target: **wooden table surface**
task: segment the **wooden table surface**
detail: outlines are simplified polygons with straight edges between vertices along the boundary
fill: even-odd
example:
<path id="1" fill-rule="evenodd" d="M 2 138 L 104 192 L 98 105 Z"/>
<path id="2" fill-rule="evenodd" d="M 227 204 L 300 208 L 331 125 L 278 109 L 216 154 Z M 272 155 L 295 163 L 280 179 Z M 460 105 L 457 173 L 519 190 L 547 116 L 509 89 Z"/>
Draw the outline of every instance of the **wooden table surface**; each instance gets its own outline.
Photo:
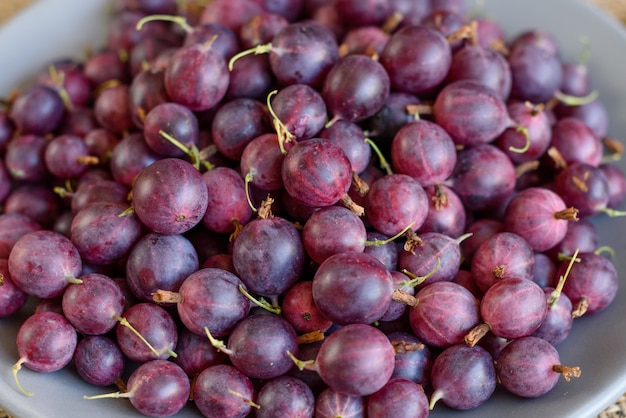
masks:
<path id="1" fill-rule="evenodd" d="M 32 3 L 37 0 L 0 0 L 0 25 L 15 13 L 24 7 Z M 618 19 L 626 23 L 626 0 L 591 0 L 612 14 Z M 598 418 L 621 418 L 626 417 L 626 394 L 617 400 L 598 416 Z M 9 414 L 0 407 L 0 418 L 12 418 Z"/>
<path id="2" fill-rule="evenodd" d="M 13 14 L 34 1 L 35 0 L 0 0 L 0 24 L 13 15 Z"/>

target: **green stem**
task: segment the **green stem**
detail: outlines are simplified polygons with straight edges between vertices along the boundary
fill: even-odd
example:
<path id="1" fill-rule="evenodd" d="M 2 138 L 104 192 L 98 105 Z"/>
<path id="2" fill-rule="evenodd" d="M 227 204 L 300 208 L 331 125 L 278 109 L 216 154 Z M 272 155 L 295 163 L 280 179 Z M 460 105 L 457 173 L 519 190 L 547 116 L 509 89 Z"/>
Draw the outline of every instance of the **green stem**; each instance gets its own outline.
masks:
<path id="1" fill-rule="evenodd" d="M 57 90 L 60 97 L 66 109 L 70 111 L 73 109 L 73 104 L 67 91 L 63 85 L 65 77 L 65 73 L 63 72 L 59 73 L 54 65 L 49 66 L 49 72 L 53 83 L 57 86 Z"/>
<path id="2" fill-rule="evenodd" d="M 374 141 L 369 138 L 365 138 L 364 141 L 371 147 L 378 157 L 380 162 L 380 166 L 384 169 L 387 174 L 389 175 L 393 174 L 391 167 L 378 146 L 376 145 Z"/>
<path id="3" fill-rule="evenodd" d="M 123 211 L 117 216 L 119 217 L 123 217 L 131 214 L 134 213 L 134 207 L 131 206 Z"/>
<path id="4" fill-rule="evenodd" d="M 263 54 L 268 53 L 272 48 L 271 42 L 266 44 L 258 45 L 256 47 L 246 50 L 242 51 L 235 55 L 231 58 L 228 64 L 229 71 L 233 71 L 234 64 L 237 60 L 245 56 L 254 54 L 255 55 Z"/>
<path id="5" fill-rule="evenodd" d="M 437 264 L 434 269 L 424 276 L 418 276 L 411 272 L 405 269 L 401 272 L 411 277 L 411 280 L 407 280 L 400 283 L 401 287 L 413 287 L 417 286 L 421 284 L 430 277 L 434 275 L 440 268 L 442 262 L 438 256 L 437 260 Z"/>
<path id="6" fill-rule="evenodd" d="M 609 253 L 609 257 L 612 258 L 616 257 L 615 256 L 615 252 L 613 248 L 609 246 L 602 246 L 597 249 L 593 252 L 597 255 L 599 255 L 605 252 Z"/>
<path id="7" fill-rule="evenodd" d="M 21 371 L 21 366 L 25 361 L 26 363 L 26 359 L 22 357 L 12 366 L 12 373 L 14 377 L 14 379 L 18 387 L 23 394 L 30 397 L 34 396 L 34 393 L 26 390 L 24 388 L 21 384 L 18 378 L 17 374 L 20 369 Z"/>
<path id="8" fill-rule="evenodd" d="M 53 192 L 62 198 L 71 197 L 73 196 L 73 192 L 69 191 L 65 188 L 60 186 L 57 186 L 53 188 Z"/>
<path id="9" fill-rule="evenodd" d="M 83 399 L 89 400 L 104 399 L 112 398 L 115 399 L 124 398 L 128 398 L 132 397 L 132 393 L 130 392 L 125 392 L 123 393 L 119 391 L 118 392 L 89 396 L 85 395 L 84 394 Z"/>
<path id="10" fill-rule="evenodd" d="M 566 280 L 574 263 L 581 260 L 577 258 L 580 249 L 576 249 L 576 250 L 571 258 L 567 268 L 564 275 L 560 276 L 556 288 L 552 292 L 549 299 L 548 304 L 549 308 L 552 308 L 557 302 L 560 297 L 563 288 Z"/>
<path id="11" fill-rule="evenodd" d="M 585 96 L 578 97 L 576 96 L 568 95 L 562 92 L 558 91 L 555 94 L 555 98 L 564 104 L 568 106 L 579 106 L 587 104 L 597 99 L 600 93 L 596 90 L 594 90 Z"/>
<path id="12" fill-rule="evenodd" d="M 470 233 L 466 233 L 460 236 L 456 239 L 456 242 L 459 244 L 465 240 L 473 235 L 473 233 L 469 232 Z"/>
<path id="13" fill-rule="evenodd" d="M 185 145 L 179 141 L 174 137 L 166 132 L 162 130 L 159 130 L 159 134 L 166 139 L 173 145 L 183 152 L 187 155 L 189 155 L 190 151 L 189 147 Z"/>
<path id="14" fill-rule="evenodd" d="M 615 217 L 626 216 L 626 211 L 621 211 L 613 209 L 607 208 L 603 208 L 599 210 L 599 211 L 606 214 L 610 217 Z"/>
<path id="15" fill-rule="evenodd" d="M 528 129 L 520 125 L 516 127 L 516 132 L 521 133 L 524 135 L 525 139 L 525 143 L 523 147 L 519 148 L 512 146 L 508 147 L 509 151 L 516 153 L 524 153 L 528 151 L 531 145 L 530 137 L 529 134 Z"/>
<path id="16" fill-rule="evenodd" d="M 376 239 L 372 241 L 365 241 L 365 246 L 377 246 L 377 247 L 385 245 L 391 242 L 405 234 L 405 232 L 409 230 L 413 226 L 415 222 L 412 222 L 400 232 L 393 236 L 384 240 Z"/>
<path id="17" fill-rule="evenodd" d="M 153 21 L 167 21 L 175 23 L 179 25 L 185 32 L 190 33 L 194 31 L 194 28 L 190 25 L 184 17 L 180 16 L 171 15 L 163 14 L 156 14 L 150 15 L 144 17 L 139 20 L 136 26 L 136 30 L 141 30 L 141 29 L 145 23 Z"/>
<path id="18" fill-rule="evenodd" d="M 325 128 L 329 128 L 330 127 L 337 121 L 341 119 L 342 118 L 338 115 L 334 115 L 330 120 L 328 120 L 324 126 Z"/>
<path id="19" fill-rule="evenodd" d="M 207 170 L 214 168 L 214 165 L 207 161 L 202 160 L 200 157 L 200 152 L 198 148 L 194 145 L 188 146 L 179 141 L 171 135 L 166 132 L 162 130 L 159 130 L 159 134 L 169 142 L 188 156 L 190 157 L 192 165 L 199 171 L 201 163 Z"/>
<path id="20" fill-rule="evenodd" d="M 238 288 L 242 294 L 255 304 L 260 307 L 264 309 L 277 315 L 281 315 L 281 307 L 276 304 L 272 304 L 268 302 L 263 298 L 258 300 L 245 290 L 243 286 L 239 284 Z"/>
<path id="21" fill-rule="evenodd" d="M 217 349 L 219 351 L 223 352 L 228 355 L 232 355 L 232 351 L 226 347 L 226 346 L 222 340 L 217 340 L 217 339 L 213 337 L 208 328 L 205 325 L 204 330 L 206 335 L 213 347 Z"/>
<path id="22" fill-rule="evenodd" d="M 251 171 L 245 175 L 244 180 L 245 192 L 247 201 L 252 211 L 255 213 L 257 212 L 257 208 L 254 205 L 251 199 L 250 193 L 249 186 L 253 179 L 254 175 Z"/>
<path id="23" fill-rule="evenodd" d="M 612 154 L 604 155 L 601 160 L 601 164 L 606 164 L 615 162 L 620 161 L 622 157 L 622 153 L 610 153 Z"/>
<path id="24" fill-rule="evenodd" d="M 276 131 L 280 149 L 282 154 L 286 154 L 287 152 L 284 144 L 289 141 L 293 141 L 295 139 L 295 135 L 291 133 L 288 129 L 276 114 L 271 105 L 271 98 L 278 93 L 278 90 L 274 90 L 267 94 L 266 103 L 269 112 L 272 117 L 272 123 Z"/>
<path id="25" fill-rule="evenodd" d="M 69 197 L 70 198 L 74 196 L 75 194 L 70 180 L 68 179 L 65 183 L 65 187 L 59 186 L 57 186 L 53 187 L 53 192 L 61 198 L 65 199 Z"/>
<path id="26" fill-rule="evenodd" d="M 70 284 L 82 284 L 83 282 L 83 280 L 77 278 L 72 275 L 68 275 L 67 274 L 66 279 Z"/>
<path id="27" fill-rule="evenodd" d="M 430 399 L 428 408 L 431 412 L 433 410 L 438 400 L 442 399 L 445 395 L 443 391 L 441 390 L 435 390 L 432 394 Z"/>
<path id="28" fill-rule="evenodd" d="M 288 350 L 287 349 L 287 354 L 289 358 L 293 361 L 297 368 L 301 371 L 306 369 L 309 370 L 315 370 L 315 360 L 311 360 L 305 361 L 299 359 Z"/>
<path id="29" fill-rule="evenodd" d="M 121 325 L 126 327 L 134 334 L 158 357 L 161 355 L 145 338 L 131 325 L 127 319 L 116 314 L 112 315 Z"/>
<path id="30" fill-rule="evenodd" d="M 556 256 L 559 261 L 571 260 L 575 257 L 566 254 L 564 253 L 560 253 Z M 576 258 L 575 261 L 576 262 L 580 262 L 580 258 Z"/>
<path id="31" fill-rule="evenodd" d="M 171 348 L 167 348 L 160 354 L 167 353 L 170 357 L 175 358 L 179 357 L 178 356 L 177 353 L 170 349 Z"/>
<path id="32" fill-rule="evenodd" d="M 242 394 L 239 392 L 233 391 L 235 390 L 228 389 L 228 393 L 241 399 L 243 403 L 252 407 L 256 409 L 261 409 L 261 406 L 255 403 L 251 400 L 247 398 Z"/>

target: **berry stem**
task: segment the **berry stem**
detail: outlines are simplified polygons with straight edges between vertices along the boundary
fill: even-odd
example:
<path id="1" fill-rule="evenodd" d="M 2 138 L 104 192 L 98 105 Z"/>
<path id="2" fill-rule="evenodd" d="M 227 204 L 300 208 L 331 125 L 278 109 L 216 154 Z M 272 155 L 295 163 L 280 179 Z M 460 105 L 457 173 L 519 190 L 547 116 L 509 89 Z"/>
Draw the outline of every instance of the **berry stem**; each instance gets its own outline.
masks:
<path id="1" fill-rule="evenodd" d="M 63 85 L 65 77 L 65 74 L 62 70 L 60 74 L 54 65 L 51 65 L 49 68 L 51 78 L 56 87 L 57 92 L 62 100 L 64 106 L 68 111 L 72 111 L 74 106 L 69 95 L 67 91 Z"/>
<path id="2" fill-rule="evenodd" d="M 317 330 L 316 331 L 312 331 L 301 335 L 297 337 L 297 340 L 298 344 L 306 344 L 321 341 L 323 341 L 325 337 L 323 333 L 321 331 Z"/>
<path id="3" fill-rule="evenodd" d="M 556 169 L 559 170 L 563 169 L 563 168 L 567 167 L 567 163 L 560 152 L 556 147 L 552 146 L 551 145 L 546 152 L 547 155 L 552 159 Z"/>
<path id="4" fill-rule="evenodd" d="M 335 122 L 341 119 L 342 118 L 338 115 L 335 115 L 326 123 L 324 127 L 327 128 L 331 127 Z"/>
<path id="5" fill-rule="evenodd" d="M 16 383 L 21 392 L 25 395 L 31 397 L 35 394 L 24 389 L 19 380 L 17 374 L 20 369 L 21 369 L 21 365 L 26 362 L 26 358 L 22 357 L 12 366 L 12 372 Z"/>
<path id="6" fill-rule="evenodd" d="M 175 138 L 173 136 L 160 129 L 159 134 L 166 139 L 173 145 L 190 157 L 192 165 L 199 171 L 201 163 L 207 170 L 214 168 L 214 165 L 207 161 L 202 160 L 200 157 L 200 152 L 196 146 L 194 145 L 190 147 L 182 143 Z"/>
<path id="7" fill-rule="evenodd" d="M 340 200 L 343 205 L 349 209 L 355 214 L 360 217 L 365 215 L 364 214 L 364 208 L 353 201 L 351 197 L 348 194 L 344 194 Z"/>
<path id="8" fill-rule="evenodd" d="M 228 63 L 228 67 L 229 71 L 232 71 L 235 63 L 237 60 L 245 56 L 254 54 L 255 55 L 269 53 L 272 48 L 271 42 L 266 44 L 262 44 L 247 50 L 242 51 L 232 57 Z"/>
<path id="9" fill-rule="evenodd" d="M 572 312 L 572 318 L 578 318 L 582 316 L 587 312 L 589 304 L 589 300 L 586 296 L 582 296 L 576 305 L 576 306 Z"/>
<path id="10" fill-rule="evenodd" d="M 123 326 L 127 328 L 134 334 L 158 357 L 162 354 L 158 352 L 135 328 L 131 325 L 127 319 L 116 314 L 114 314 L 113 317 L 115 319 Z"/>
<path id="11" fill-rule="evenodd" d="M 523 134 L 525 139 L 525 143 L 523 147 L 519 148 L 512 146 L 508 147 L 509 151 L 516 153 L 523 153 L 527 152 L 530 148 L 531 144 L 529 133 L 527 128 L 523 126 L 519 125 L 515 128 L 517 133 L 521 133 Z"/>
<path id="12" fill-rule="evenodd" d="M 461 27 L 450 35 L 446 36 L 447 43 L 453 43 L 457 41 L 465 39 L 469 41 L 470 44 L 475 45 L 477 38 L 477 21 L 473 21 L 468 24 Z"/>
<path id="13" fill-rule="evenodd" d="M 257 212 L 257 209 L 252 202 L 250 194 L 249 186 L 252 181 L 254 177 L 254 173 L 251 171 L 246 174 L 244 178 L 244 182 L 246 198 L 249 205 L 252 211 L 255 213 Z"/>
<path id="14" fill-rule="evenodd" d="M 546 104 L 542 103 L 535 104 L 529 101 L 525 101 L 527 102 L 524 102 L 525 106 L 531 110 L 531 116 L 536 116 L 541 113 L 545 110 L 545 105 Z"/>
<path id="15" fill-rule="evenodd" d="M 189 153 L 189 150 L 187 146 L 183 144 L 171 135 L 166 132 L 160 129 L 159 134 L 166 139 L 172 144 L 178 148 L 178 149 L 187 154 Z"/>
<path id="16" fill-rule="evenodd" d="M 580 97 L 576 96 L 568 95 L 560 91 L 555 92 L 555 98 L 565 105 L 570 106 L 579 106 L 587 104 L 597 99 L 600 93 L 596 90 L 594 90 L 585 96 Z"/>
<path id="17" fill-rule="evenodd" d="M 361 197 L 365 196 L 368 193 L 369 189 L 369 185 L 354 171 L 352 171 L 352 184 L 357 192 Z"/>
<path id="18" fill-rule="evenodd" d="M 449 201 L 449 197 L 447 193 L 440 184 L 434 184 L 434 190 L 435 192 L 431 199 L 433 202 L 435 210 L 439 211 L 444 207 L 448 205 Z"/>
<path id="19" fill-rule="evenodd" d="M 365 138 L 364 140 L 372 149 L 375 152 L 379 159 L 381 169 L 382 167 L 388 175 L 393 174 L 390 164 L 384 156 L 380 149 L 374 141 L 369 138 Z"/>
<path id="20" fill-rule="evenodd" d="M 118 399 L 119 398 L 128 398 L 132 397 L 132 393 L 130 392 L 122 392 L 118 391 L 118 392 L 89 396 L 84 394 L 83 398 L 87 400 L 105 399 L 110 398 Z"/>
<path id="21" fill-rule="evenodd" d="M 287 349 L 287 354 L 289 357 L 300 371 L 307 370 L 313 371 L 317 371 L 316 363 L 315 360 L 308 360 L 306 361 L 300 360 L 296 357 L 288 350 Z"/>
<path id="22" fill-rule="evenodd" d="M 578 212 L 579 212 L 578 209 L 574 208 L 575 207 L 571 207 L 555 213 L 554 215 L 555 219 L 565 220 L 572 221 L 577 221 L 579 220 L 577 216 Z"/>
<path id="23" fill-rule="evenodd" d="M 264 309 L 277 315 L 280 315 L 282 310 L 278 304 L 274 305 L 268 302 L 263 298 L 257 299 L 250 294 L 242 285 L 238 285 L 238 290 L 251 301 L 258 306 Z"/>
<path id="24" fill-rule="evenodd" d="M 560 261 L 570 260 L 574 257 L 573 256 L 565 254 L 566 253 L 560 253 L 557 255 L 557 259 Z M 580 262 L 580 258 L 576 258 L 575 260 L 576 262 Z"/>
<path id="25" fill-rule="evenodd" d="M 272 211 L 271 209 L 273 202 L 274 204 L 274 200 L 268 193 L 268 196 L 263 200 L 259 209 L 258 210 L 258 217 L 262 219 L 269 219 L 273 217 Z"/>
<path id="26" fill-rule="evenodd" d="M 603 157 L 602 163 L 607 163 L 617 161 L 619 161 L 624 151 L 624 146 L 618 139 L 607 137 L 602 138 L 602 142 L 609 152 L 609 155 Z"/>
<path id="27" fill-rule="evenodd" d="M 421 343 L 408 343 L 405 341 L 392 341 L 392 345 L 396 354 L 405 354 L 411 352 L 425 350 L 425 345 Z"/>
<path id="28" fill-rule="evenodd" d="M 518 179 L 523 175 L 531 171 L 536 170 L 540 167 L 540 162 L 537 160 L 532 160 L 534 161 L 529 161 L 521 163 L 515 167 L 515 175 L 516 179 Z"/>
<path id="29" fill-rule="evenodd" d="M 180 16 L 171 15 L 163 14 L 152 14 L 154 15 L 149 15 L 142 18 L 137 22 L 136 29 L 141 30 L 144 24 L 153 21 L 167 21 L 172 22 L 177 24 L 187 33 L 193 33 L 194 29 L 187 21 L 184 17 Z"/>
<path id="30" fill-rule="evenodd" d="M 85 155 L 83 156 L 77 157 L 76 162 L 83 165 L 98 165 L 100 162 L 99 158 L 95 156 L 89 155 Z"/>
<path id="31" fill-rule="evenodd" d="M 289 131 L 289 130 L 275 113 L 271 104 L 271 97 L 277 94 L 278 90 L 274 90 L 267 94 L 266 103 L 269 112 L 272 117 L 272 123 L 277 134 L 280 149 L 282 154 L 286 154 L 285 143 L 288 142 L 293 142 L 295 139 L 295 135 Z"/>
<path id="32" fill-rule="evenodd" d="M 577 258 L 580 249 L 577 248 L 570 260 L 567 268 L 564 274 L 560 276 L 556 288 L 552 292 L 549 299 L 548 304 L 549 308 L 552 308 L 557 302 L 560 297 L 563 288 L 566 280 L 570 272 L 574 262 L 580 262 L 580 258 Z"/>
<path id="33" fill-rule="evenodd" d="M 131 206 L 123 211 L 117 216 L 119 217 L 123 217 L 131 214 L 134 213 L 134 208 Z"/>
<path id="34" fill-rule="evenodd" d="M 581 373 L 580 367 L 577 366 L 573 367 L 561 365 L 554 365 L 552 368 L 554 372 L 556 372 L 562 374 L 565 380 L 569 382 L 572 376 L 577 378 L 580 377 Z"/>
<path id="35" fill-rule="evenodd" d="M 613 248 L 609 246 L 602 246 L 597 249 L 593 252 L 597 255 L 599 255 L 605 252 L 609 253 L 609 257 L 612 258 L 616 257 L 615 256 L 615 252 Z"/>
<path id="36" fill-rule="evenodd" d="M 466 342 L 467 346 L 472 347 L 476 345 L 480 340 L 482 338 L 489 332 L 491 328 L 490 328 L 489 324 L 484 323 L 478 325 L 471 330 L 464 338 L 465 342 Z"/>
<path id="37" fill-rule="evenodd" d="M 392 300 L 399 302 L 411 307 L 417 306 L 419 302 L 419 300 L 415 297 L 399 289 L 394 289 L 393 293 L 392 294 Z"/>
<path id="38" fill-rule="evenodd" d="M 403 247 L 404 250 L 412 253 L 413 255 L 416 247 L 424 245 L 423 240 L 418 236 L 414 230 L 408 229 L 405 234 L 407 239 Z"/>
<path id="39" fill-rule="evenodd" d="M 71 275 L 67 275 L 69 276 L 66 276 L 66 280 L 71 284 L 82 284 L 83 282 L 83 280 L 77 278 Z"/>
<path id="40" fill-rule="evenodd" d="M 231 218 L 231 223 L 233 226 L 233 231 L 230 235 L 229 238 L 229 242 L 233 242 L 237 237 L 241 231 L 243 227 L 241 223 L 237 218 L 233 218 L 232 220 Z"/>
<path id="41" fill-rule="evenodd" d="M 400 232 L 393 236 L 384 240 L 376 239 L 372 241 L 365 241 L 365 246 L 382 246 L 387 244 L 391 242 L 405 234 L 414 224 L 414 222 L 412 222 Z"/>
<path id="42" fill-rule="evenodd" d="M 208 145 L 204 148 L 200 150 L 198 155 L 201 160 L 207 160 L 218 153 L 218 150 L 215 144 L 212 144 Z"/>
<path id="43" fill-rule="evenodd" d="M 432 104 L 421 103 L 419 104 L 415 104 L 407 105 L 405 109 L 407 114 L 413 116 L 415 120 L 420 120 L 420 114 L 431 115 L 434 113 L 433 106 Z"/>
<path id="44" fill-rule="evenodd" d="M 456 241 L 459 245 L 461 243 L 465 240 L 473 235 L 473 233 L 469 232 L 459 236 L 456 240 Z"/>
<path id="45" fill-rule="evenodd" d="M 213 337 L 208 328 L 205 325 L 204 329 L 205 333 L 207 336 L 213 347 L 229 356 L 233 354 L 232 350 L 228 349 L 222 340 L 217 340 L 217 339 Z"/>
<path id="46" fill-rule="evenodd" d="M 435 390 L 432 394 L 429 403 L 429 410 L 431 410 L 432 411 L 437 401 L 443 398 L 445 394 L 444 393 L 443 391 L 439 390 Z"/>
<path id="47" fill-rule="evenodd" d="M 504 265 L 498 265 L 492 270 L 492 274 L 496 279 L 500 279 L 503 278 L 506 270 L 506 266 Z"/>
<path id="48" fill-rule="evenodd" d="M 118 388 L 120 392 L 127 392 L 127 386 L 123 379 L 120 377 L 118 378 L 117 378 L 114 384 Z"/>
<path id="49" fill-rule="evenodd" d="M 386 33 L 389 34 L 393 33 L 398 27 L 404 18 L 405 16 L 401 13 L 396 11 L 389 16 L 385 21 L 381 27 L 381 30 Z"/>
<path id="50" fill-rule="evenodd" d="M 53 192 L 62 198 L 71 197 L 75 194 L 65 188 L 60 186 L 57 186 L 53 188 Z"/>
<path id="51" fill-rule="evenodd" d="M 228 393 L 242 399 L 243 403 L 252 407 L 256 409 L 260 409 L 262 407 L 251 400 L 247 398 L 242 394 L 233 390 L 229 389 L 228 388 Z"/>
<path id="52" fill-rule="evenodd" d="M 626 211 L 621 211 L 605 207 L 605 208 L 600 209 L 599 212 L 604 213 L 610 217 L 615 217 L 626 216 Z"/>
<path id="53" fill-rule="evenodd" d="M 159 288 L 156 292 L 152 293 L 152 298 L 154 302 L 159 303 L 181 303 L 185 300 L 181 293 L 160 289 Z"/>
<path id="54" fill-rule="evenodd" d="M 402 270 L 402 273 L 406 274 L 407 276 L 411 277 L 411 280 L 401 282 L 401 287 L 413 287 L 417 286 L 421 284 L 426 280 L 431 277 L 440 269 L 441 265 L 441 260 L 438 256 L 437 260 L 437 264 L 434 269 L 424 276 L 418 276 L 411 272 L 405 269 Z"/>

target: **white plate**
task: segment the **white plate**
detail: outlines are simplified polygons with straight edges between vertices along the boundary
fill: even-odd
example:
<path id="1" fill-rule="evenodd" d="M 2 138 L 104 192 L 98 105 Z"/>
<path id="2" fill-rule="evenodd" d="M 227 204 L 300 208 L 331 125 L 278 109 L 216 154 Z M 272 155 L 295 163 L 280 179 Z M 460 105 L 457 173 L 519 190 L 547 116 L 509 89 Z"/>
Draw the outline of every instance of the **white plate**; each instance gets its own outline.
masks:
<path id="1" fill-rule="evenodd" d="M 570 337 L 558 347 L 563 364 L 581 366 L 582 376 L 569 382 L 563 380 L 548 394 L 538 399 L 528 400 L 507 394 L 501 389 L 487 402 L 477 409 L 461 413 L 447 408 L 441 403 L 436 405 L 431 417 L 573 417 L 594 417 L 626 391 L 626 295 L 626 278 L 622 273 L 620 290 L 614 303 L 603 312 L 576 320 Z M 484 0 L 484 6 L 511 36 L 527 29 L 540 28 L 552 32 L 558 40 L 565 58 L 575 59 L 580 51 L 579 37 L 587 36 L 592 47 L 589 65 L 593 82 L 610 112 L 610 135 L 625 140 L 626 131 L 626 84 L 624 80 L 626 64 L 626 33 L 620 25 L 583 0 Z M 65 56 L 83 57 L 84 46 L 102 44 L 107 0 L 41 0 L 0 28 L 0 55 L 2 62 L 0 73 L 0 96 L 7 96 L 16 85 L 25 83 L 38 70 L 53 59 Z M 39 374 L 24 368 L 20 373 L 21 384 L 36 395 L 30 399 L 16 389 L 10 366 L 18 359 L 14 341 L 21 318 L 0 320 L 0 404 L 17 418 L 43 418 L 87 416 L 91 418 L 118 416 L 139 416 L 126 400 L 84 400 L 82 396 L 103 393 L 102 389 L 87 385 L 70 369 L 48 374 Z M 613 247 L 618 255 L 614 261 L 619 272 L 626 272 L 626 219 L 600 217 L 594 221 L 600 228 L 601 244 Z M 175 416 L 180 417 L 199 417 L 198 411 L 191 406 Z M 626 163 L 621 162 L 622 169 L 626 169 Z"/>

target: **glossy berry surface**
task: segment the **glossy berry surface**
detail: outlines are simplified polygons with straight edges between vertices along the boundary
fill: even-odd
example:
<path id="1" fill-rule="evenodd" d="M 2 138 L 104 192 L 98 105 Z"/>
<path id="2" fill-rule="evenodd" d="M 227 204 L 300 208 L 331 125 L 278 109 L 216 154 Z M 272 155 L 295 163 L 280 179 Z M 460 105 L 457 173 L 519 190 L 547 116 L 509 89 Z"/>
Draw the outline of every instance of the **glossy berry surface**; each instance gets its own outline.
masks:
<path id="1" fill-rule="evenodd" d="M 142 223 L 155 232 L 165 234 L 180 234 L 189 230 L 201 221 L 206 211 L 208 204 L 208 190 L 200 172 L 191 165 L 183 160 L 172 158 L 160 159 L 142 170 L 133 185 L 133 208 Z M 184 188 L 179 186 L 185 184 Z"/>
<path id="2" fill-rule="evenodd" d="M 367 324 L 350 324 L 339 329 L 326 339 L 320 348 L 316 361 L 316 368 L 323 380 L 333 390 L 354 396 L 363 396 L 368 395 L 382 388 L 392 375 L 394 366 L 394 350 L 386 336 L 380 331 Z"/>

